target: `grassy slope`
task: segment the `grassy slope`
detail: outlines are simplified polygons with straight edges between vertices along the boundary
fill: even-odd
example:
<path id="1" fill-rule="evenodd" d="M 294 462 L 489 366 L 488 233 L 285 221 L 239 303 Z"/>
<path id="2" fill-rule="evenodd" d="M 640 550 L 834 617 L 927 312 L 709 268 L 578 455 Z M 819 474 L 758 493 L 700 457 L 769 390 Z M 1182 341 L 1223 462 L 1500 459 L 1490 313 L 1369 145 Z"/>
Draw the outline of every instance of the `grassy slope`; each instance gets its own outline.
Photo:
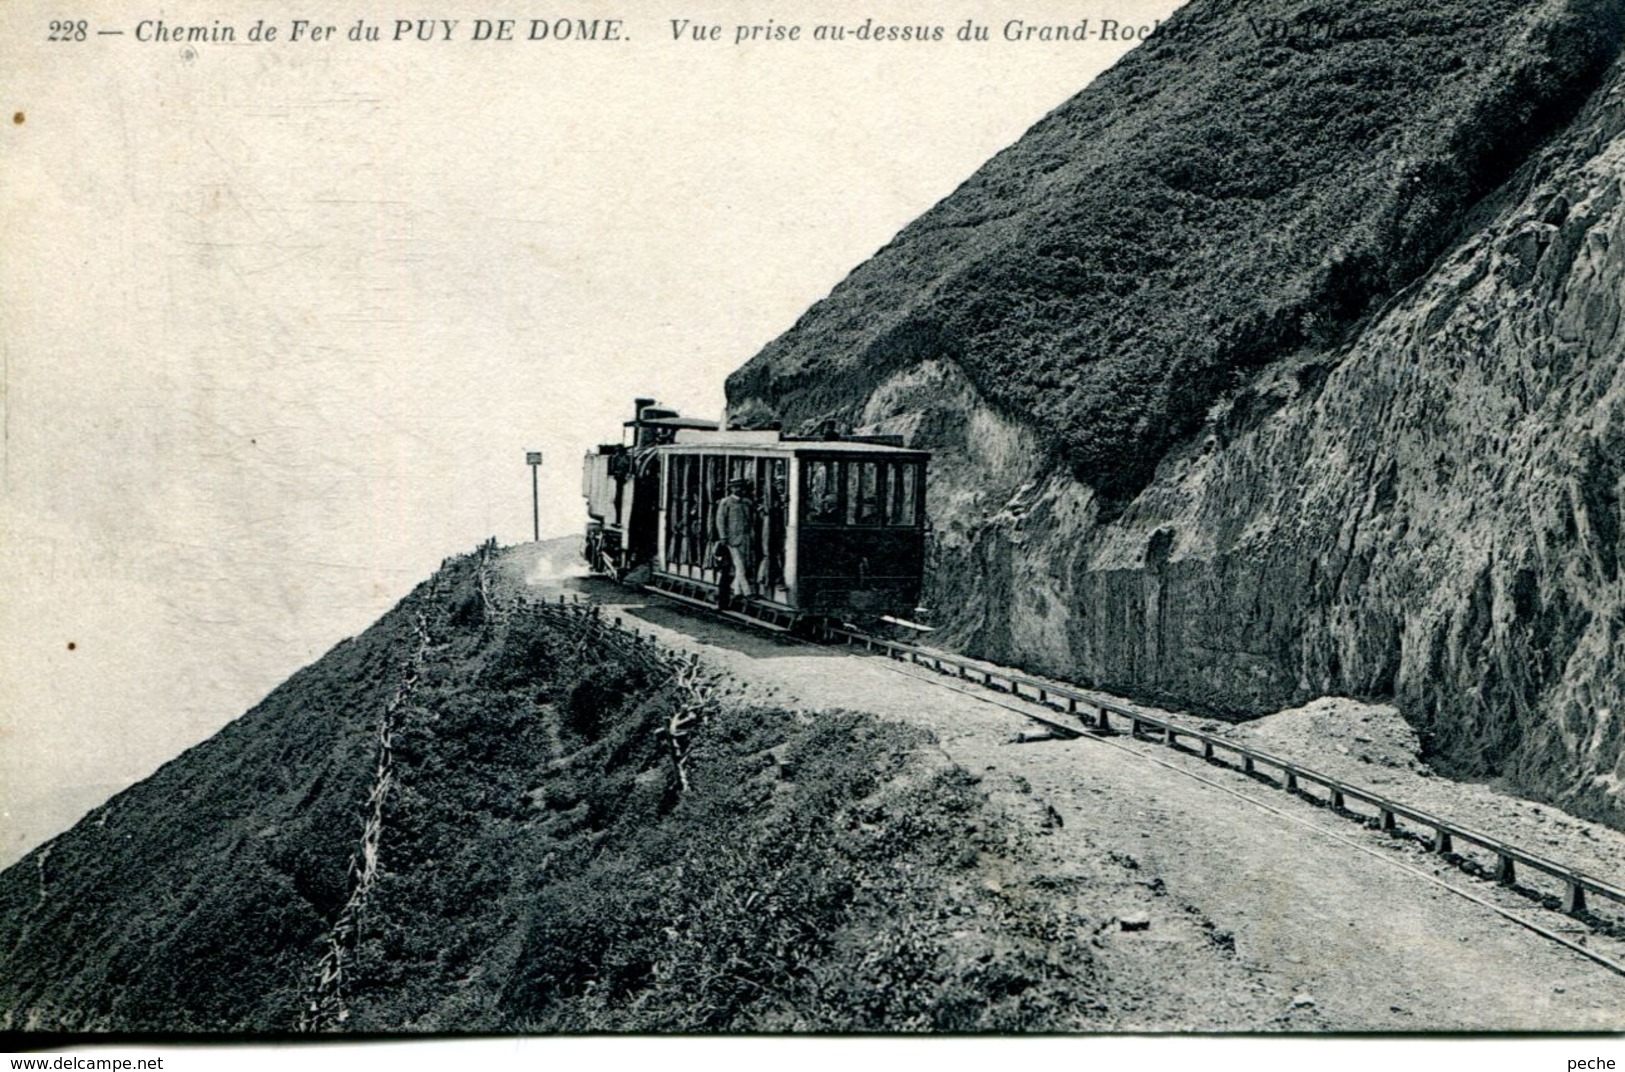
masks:
<path id="1" fill-rule="evenodd" d="M 1410 283 L 1448 242 L 1475 201 L 1509 174 L 1536 140 L 1580 104 L 1619 45 L 1621 5 L 1613 0 L 1465 0 L 1417 5 L 1405 0 L 1375 0 L 1355 6 L 1317 0 L 1195 0 L 1150 41 L 1039 123 L 861 267 L 728 381 L 730 405 L 737 414 L 796 422 L 856 414 L 871 387 L 893 371 L 935 356 L 956 361 L 993 404 L 1039 429 L 1082 479 L 1119 502 L 1143 487 L 1168 449 L 1197 425 L 1215 401 L 1272 360 L 1340 340 L 1373 305 Z"/>
<path id="2" fill-rule="evenodd" d="M 338 1005 L 323 1026 L 354 1030 L 1001 1029 L 1081 1027 L 1102 1011 L 1082 926 L 1011 890 L 1023 835 L 990 807 L 970 776 L 929 757 L 920 734 L 857 715 L 731 709 L 712 717 L 691 757 L 692 789 L 677 793 L 663 726 L 680 696 L 659 664 L 606 658 L 602 646 L 527 609 L 488 622 L 472 559 L 454 563 L 374 626 L 286 683 L 253 711 L 0 876 L 0 1025 L 13 1030 L 291 1031 L 308 1005 L 319 956 L 351 888 L 350 867 L 376 765 L 379 715 L 410 673 L 420 613 L 433 640 L 409 701 L 396 710 L 378 881 L 361 912 Z M 1004 886 L 980 880 L 982 866 L 998 867 Z"/>
<path id="3" fill-rule="evenodd" d="M 0 1027 L 59 1030 L 153 1029 L 207 1031 L 279 1024 L 296 1005 L 311 949 L 346 895 L 347 866 L 369 771 L 373 735 L 370 716 L 398 684 L 402 672 L 394 651 L 407 647 L 409 632 L 399 610 L 293 677 L 248 714 L 160 769 L 0 875 Z"/>

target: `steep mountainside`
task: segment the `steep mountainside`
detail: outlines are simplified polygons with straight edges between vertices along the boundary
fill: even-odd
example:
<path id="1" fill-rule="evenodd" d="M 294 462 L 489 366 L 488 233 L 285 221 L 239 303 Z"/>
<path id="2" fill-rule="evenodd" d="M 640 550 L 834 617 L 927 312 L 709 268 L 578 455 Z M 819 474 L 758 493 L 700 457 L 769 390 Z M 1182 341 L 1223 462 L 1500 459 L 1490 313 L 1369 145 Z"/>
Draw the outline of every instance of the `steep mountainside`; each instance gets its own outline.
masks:
<path id="1" fill-rule="evenodd" d="M 1081 918 L 1027 862 L 1026 834 L 917 731 L 852 713 L 810 714 L 726 704 L 688 662 L 607 626 L 595 608 L 494 604 L 482 555 L 454 561 L 370 629 L 291 679 L 251 712 L 0 875 L 0 1032 L 585 1031 L 1085 1029 L 1113 1011 L 1089 938 L 1110 920 Z M 1205 953 L 1228 966 L 1234 954 L 1213 944 Z"/>
<path id="2" fill-rule="evenodd" d="M 938 453 L 930 508 L 938 530 L 935 604 L 968 649 L 1137 695 L 1232 715 L 1261 714 L 1326 692 L 1395 699 L 1438 764 L 1460 773 L 1495 776 L 1621 825 L 1625 583 L 1620 576 L 1625 426 L 1621 293 L 1625 286 L 1625 100 L 1618 57 L 1625 3 L 1609 0 L 1336 6 L 1286 0 L 1195 2 L 1152 40 L 1042 122 L 864 265 L 728 382 L 733 419 L 808 424 L 828 418 L 893 432 Z"/>

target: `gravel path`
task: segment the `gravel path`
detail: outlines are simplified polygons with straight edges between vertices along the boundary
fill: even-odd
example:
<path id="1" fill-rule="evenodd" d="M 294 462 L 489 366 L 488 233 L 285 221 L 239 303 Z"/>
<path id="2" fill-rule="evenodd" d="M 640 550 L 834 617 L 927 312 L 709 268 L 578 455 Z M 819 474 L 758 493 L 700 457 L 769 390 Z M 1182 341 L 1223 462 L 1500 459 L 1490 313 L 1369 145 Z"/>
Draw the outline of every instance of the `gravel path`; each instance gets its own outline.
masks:
<path id="1" fill-rule="evenodd" d="M 1154 743 L 1120 738 L 1015 742 L 1034 725 L 978 691 L 941 689 L 937 675 L 876 657 L 783 640 L 570 572 L 516 548 L 505 559 L 506 580 L 532 597 L 581 592 L 662 642 L 697 652 L 738 680 L 753 700 L 815 709 L 851 708 L 929 728 L 951 759 L 979 776 L 996 802 L 1031 816 L 1044 874 L 1086 878 L 1063 888 L 1086 902 L 1082 914 L 1107 921 L 1094 936 L 1118 993 L 1111 1028 L 1129 1030 L 1617 1031 L 1625 1027 L 1625 979 L 1429 881 L 1431 875 L 1561 929 L 1570 922 L 1436 860 L 1411 841 L 1384 836 L 1239 774 Z M 1459 815 L 1487 791 L 1419 774 L 1392 731 L 1364 742 L 1381 772 L 1428 783 L 1429 800 L 1410 794 L 1410 783 L 1379 786 L 1394 797 L 1490 828 L 1502 813 Z M 1537 806 L 1500 797 L 1492 804 L 1525 822 L 1563 829 L 1592 854 L 1574 862 L 1606 878 L 1625 837 Z M 1261 747 L 1287 754 L 1309 748 L 1296 720 L 1276 716 L 1284 730 L 1251 724 Z M 1022 709 L 1024 702 L 998 695 L 998 703 Z"/>

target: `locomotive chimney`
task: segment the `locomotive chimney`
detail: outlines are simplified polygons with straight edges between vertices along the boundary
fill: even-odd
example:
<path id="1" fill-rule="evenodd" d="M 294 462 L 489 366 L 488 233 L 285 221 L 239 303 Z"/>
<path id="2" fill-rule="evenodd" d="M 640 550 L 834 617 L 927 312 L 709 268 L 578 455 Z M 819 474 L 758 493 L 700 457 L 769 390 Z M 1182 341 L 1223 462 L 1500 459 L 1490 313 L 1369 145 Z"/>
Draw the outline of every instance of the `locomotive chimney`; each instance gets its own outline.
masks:
<path id="1" fill-rule="evenodd" d="M 641 421 L 646 408 L 655 405 L 657 399 L 640 397 L 634 399 L 634 421 Z M 648 430 L 638 427 L 634 427 L 632 441 L 634 446 L 641 446 L 652 441 L 652 433 Z"/>

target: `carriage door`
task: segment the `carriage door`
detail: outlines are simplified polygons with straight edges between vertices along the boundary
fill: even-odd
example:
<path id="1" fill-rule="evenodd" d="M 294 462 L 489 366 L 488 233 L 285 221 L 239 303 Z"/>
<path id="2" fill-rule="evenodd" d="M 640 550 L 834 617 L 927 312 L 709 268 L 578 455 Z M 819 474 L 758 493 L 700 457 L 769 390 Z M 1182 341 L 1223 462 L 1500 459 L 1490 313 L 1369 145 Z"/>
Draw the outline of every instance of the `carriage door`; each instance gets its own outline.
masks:
<path id="1" fill-rule="evenodd" d="M 758 569 L 758 586 L 763 595 L 778 602 L 789 603 L 789 594 L 785 578 L 785 557 L 789 512 L 788 461 L 782 458 L 757 458 L 754 484 L 757 490 L 759 533 L 757 544 L 761 558 Z"/>
<path id="2" fill-rule="evenodd" d="M 649 561 L 655 557 L 658 537 L 657 527 L 661 488 L 661 467 L 658 455 L 648 452 L 632 456 L 632 489 L 630 520 L 627 530 L 629 556 L 627 564 L 635 566 Z"/>

